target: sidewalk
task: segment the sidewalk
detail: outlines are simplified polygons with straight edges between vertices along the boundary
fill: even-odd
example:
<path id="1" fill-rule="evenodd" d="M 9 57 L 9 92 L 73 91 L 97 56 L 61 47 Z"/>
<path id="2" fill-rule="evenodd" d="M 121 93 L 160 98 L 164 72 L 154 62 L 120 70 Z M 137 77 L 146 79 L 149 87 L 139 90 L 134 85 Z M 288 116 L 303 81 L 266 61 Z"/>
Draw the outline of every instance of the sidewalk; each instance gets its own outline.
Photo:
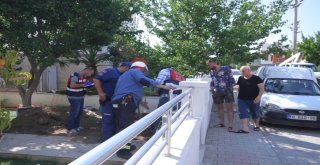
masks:
<path id="1" fill-rule="evenodd" d="M 50 160 L 55 161 L 59 164 L 67 164 L 73 160 L 79 157 L 93 148 L 99 144 L 86 144 L 80 141 L 76 141 L 73 137 L 61 136 L 51 136 L 23 134 L 5 133 L 5 137 L 0 141 L 0 160 L 2 156 L 7 158 L 11 157 L 16 158 L 26 158 L 34 160 Z M 115 165 L 120 164 L 124 164 L 125 160 L 118 158 L 115 154 L 106 162 Z M 133 141 L 134 144 L 138 147 L 142 145 L 141 142 Z"/>
<path id="2" fill-rule="evenodd" d="M 211 115 L 210 125 L 206 137 L 205 152 L 202 165 L 280 165 L 282 164 L 276 153 L 273 149 L 270 143 L 268 143 L 264 136 L 262 131 L 252 131 L 253 125 L 250 126 L 251 130 L 249 134 L 245 134 L 229 132 L 227 130 L 227 126 L 222 128 L 213 128 L 212 126 L 218 122 L 217 112 L 215 110 Z M 236 131 L 241 128 L 240 121 L 238 114 L 239 113 L 235 113 L 235 117 L 233 130 Z M 225 113 L 225 119 L 227 118 Z"/>

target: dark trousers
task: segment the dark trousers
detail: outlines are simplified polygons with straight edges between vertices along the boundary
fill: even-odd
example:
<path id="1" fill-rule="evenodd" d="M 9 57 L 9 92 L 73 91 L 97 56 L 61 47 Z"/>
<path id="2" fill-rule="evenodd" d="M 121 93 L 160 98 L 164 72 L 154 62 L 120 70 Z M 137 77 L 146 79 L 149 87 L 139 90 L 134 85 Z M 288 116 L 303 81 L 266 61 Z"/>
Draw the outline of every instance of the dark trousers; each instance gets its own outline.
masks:
<path id="1" fill-rule="evenodd" d="M 100 104 L 100 108 L 102 117 L 102 140 L 104 141 L 108 139 L 114 135 L 116 130 L 116 122 L 114 109 L 113 109 L 111 101 L 107 101 L 102 104 Z"/>
<path id="2" fill-rule="evenodd" d="M 159 118 L 159 119 L 154 122 L 151 126 L 151 127 L 153 134 L 155 134 L 157 130 L 161 128 L 162 122 L 162 117 Z M 168 97 L 160 97 L 159 101 L 158 106 L 159 107 L 163 105 L 169 101 L 170 101 Z M 174 106 L 173 109 L 172 114 L 174 114 L 177 110 L 178 109 L 181 107 L 181 101 L 180 103 L 179 101 L 178 106 Z"/>
<path id="3" fill-rule="evenodd" d="M 70 104 L 70 112 L 68 118 L 67 124 L 67 128 L 68 130 L 75 129 L 79 128 L 80 124 L 80 118 L 83 111 L 84 99 L 83 97 L 79 98 L 68 98 L 68 100 Z"/>
<path id="4" fill-rule="evenodd" d="M 113 102 L 113 106 L 116 116 L 116 131 L 117 133 L 123 130 L 129 126 L 134 123 L 137 106 L 134 102 L 133 99 L 125 103 L 122 102 L 122 98 L 121 100 L 117 100 Z"/>
<path id="5" fill-rule="evenodd" d="M 162 117 L 161 117 L 155 121 L 151 126 L 151 127 L 153 134 L 156 133 L 157 130 L 160 129 L 160 128 L 162 124 Z M 159 107 L 163 105 L 169 101 L 169 98 L 167 97 L 160 97 L 158 104 L 157 108 L 158 107 Z"/>

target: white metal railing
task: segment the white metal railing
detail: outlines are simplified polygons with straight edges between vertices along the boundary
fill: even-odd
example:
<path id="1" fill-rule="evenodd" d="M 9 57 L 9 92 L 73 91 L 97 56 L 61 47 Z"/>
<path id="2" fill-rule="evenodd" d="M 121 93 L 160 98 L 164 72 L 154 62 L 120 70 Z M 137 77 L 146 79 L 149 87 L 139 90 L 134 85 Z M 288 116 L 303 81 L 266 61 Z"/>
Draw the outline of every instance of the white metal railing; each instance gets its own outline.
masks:
<path id="1" fill-rule="evenodd" d="M 189 114 L 192 100 L 191 95 L 192 88 L 189 88 L 182 93 L 173 98 L 172 97 L 172 89 L 170 92 L 170 101 L 163 105 L 125 129 L 83 155 L 72 162 L 68 165 L 92 165 L 101 164 L 104 162 L 125 145 L 147 128 L 159 118 L 164 115 L 164 122 L 162 127 L 140 148 L 125 164 L 136 164 L 153 145 L 164 135 L 165 139 L 161 143 L 157 149 L 155 154 L 154 152 L 151 157 L 148 158 L 148 164 L 152 164 L 152 162 L 156 159 L 163 149 L 167 146 L 165 154 L 170 156 L 170 142 L 172 136 L 180 125 Z M 179 102 L 183 102 L 181 106 L 176 112 L 172 117 L 172 111 L 173 107 L 178 105 Z M 186 102 L 181 100 L 187 97 Z"/>

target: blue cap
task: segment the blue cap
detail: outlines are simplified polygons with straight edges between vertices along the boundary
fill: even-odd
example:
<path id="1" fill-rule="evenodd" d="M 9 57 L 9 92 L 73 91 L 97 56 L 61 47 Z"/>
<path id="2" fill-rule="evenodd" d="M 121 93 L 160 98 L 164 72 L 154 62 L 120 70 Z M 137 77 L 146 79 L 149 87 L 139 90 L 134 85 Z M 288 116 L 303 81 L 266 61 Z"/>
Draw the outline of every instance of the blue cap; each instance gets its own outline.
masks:
<path id="1" fill-rule="evenodd" d="M 132 64 L 132 63 L 128 61 L 123 61 L 125 62 L 121 62 L 120 65 L 121 66 L 126 66 L 130 68 Z"/>

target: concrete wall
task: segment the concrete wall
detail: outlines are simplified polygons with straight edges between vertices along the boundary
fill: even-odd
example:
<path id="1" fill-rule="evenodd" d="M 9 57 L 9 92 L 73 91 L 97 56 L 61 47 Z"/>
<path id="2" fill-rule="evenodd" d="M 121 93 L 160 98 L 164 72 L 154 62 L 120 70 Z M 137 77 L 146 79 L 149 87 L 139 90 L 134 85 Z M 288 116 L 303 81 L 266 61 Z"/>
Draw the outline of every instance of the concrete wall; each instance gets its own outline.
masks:
<path id="1" fill-rule="evenodd" d="M 192 98 L 191 109 L 191 114 L 180 126 L 172 137 L 171 142 L 171 149 L 170 147 L 171 154 L 168 156 L 164 155 L 166 148 L 162 151 L 153 164 L 159 165 L 166 164 L 182 164 L 180 165 L 189 164 L 196 165 L 201 164 L 203 158 L 205 147 L 204 149 L 205 139 L 210 120 L 210 115 L 212 107 L 212 98 L 209 90 L 210 88 L 210 79 L 187 79 L 189 80 L 180 83 L 180 86 L 185 90 L 192 87 L 193 89 L 191 93 Z M 150 155 L 154 154 L 159 146 L 156 142 L 144 156 L 138 164 L 148 164 L 150 160 Z"/>
<path id="2" fill-rule="evenodd" d="M 82 63 L 78 65 L 74 64 L 70 64 L 62 66 L 57 63 L 53 65 L 56 67 L 56 87 L 57 89 L 55 90 L 66 90 L 67 80 L 71 73 L 76 72 L 74 71 L 79 71 L 85 68 L 86 67 L 84 63 L 83 65 Z M 30 63 L 27 57 L 25 57 L 23 61 L 17 66 L 22 68 L 22 71 L 29 72 L 31 68 Z M 104 69 L 105 68 L 114 66 L 112 65 L 114 64 L 110 61 L 106 61 L 98 64 L 97 67 L 98 71 L 100 71 Z M 41 83 L 39 83 L 38 91 L 41 91 Z M 41 82 L 44 77 L 45 79 L 46 73 L 43 73 L 42 77 Z M 42 84 L 43 86 L 47 86 L 49 84 Z M 43 83 L 47 83 L 49 82 L 44 81 Z M 48 91 L 42 91 L 45 92 L 50 92 Z"/>
<path id="3" fill-rule="evenodd" d="M 49 93 L 37 93 L 37 92 L 33 94 L 32 99 L 32 104 L 40 106 L 68 106 L 70 105 L 67 99 L 67 96 L 65 95 Z M 18 93 L 19 92 L 11 92 L 1 91 L 0 94 L 0 100 L 6 100 L 3 102 L 5 107 L 16 107 L 21 103 L 21 99 Z M 146 109 L 140 106 L 139 108 L 141 113 L 148 113 L 156 109 L 158 104 L 159 97 L 151 96 L 147 96 L 143 98 L 143 100 L 148 102 L 149 108 L 149 110 Z M 84 106 L 86 107 L 99 109 L 98 95 L 88 95 L 85 97 L 85 101 Z"/>

